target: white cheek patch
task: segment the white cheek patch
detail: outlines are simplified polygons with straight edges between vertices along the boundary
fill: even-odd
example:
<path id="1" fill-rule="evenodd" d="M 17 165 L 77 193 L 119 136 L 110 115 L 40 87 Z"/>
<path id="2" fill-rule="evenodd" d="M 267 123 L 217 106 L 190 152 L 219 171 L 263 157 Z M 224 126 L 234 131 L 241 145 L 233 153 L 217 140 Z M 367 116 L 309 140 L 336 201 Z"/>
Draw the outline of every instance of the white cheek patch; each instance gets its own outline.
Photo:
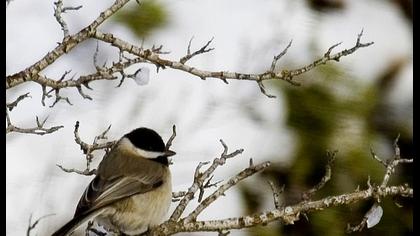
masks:
<path id="1" fill-rule="evenodd" d="M 135 152 L 139 155 L 146 158 L 151 159 L 157 158 L 158 157 L 164 155 L 164 153 L 162 152 L 156 152 L 148 151 L 141 149 L 133 147 L 135 148 Z"/>
<path id="2" fill-rule="evenodd" d="M 145 158 L 152 159 L 156 158 L 165 154 L 164 152 L 157 152 L 144 150 L 136 147 L 126 138 L 123 138 L 120 143 L 121 147 L 125 148 L 134 153 Z"/>

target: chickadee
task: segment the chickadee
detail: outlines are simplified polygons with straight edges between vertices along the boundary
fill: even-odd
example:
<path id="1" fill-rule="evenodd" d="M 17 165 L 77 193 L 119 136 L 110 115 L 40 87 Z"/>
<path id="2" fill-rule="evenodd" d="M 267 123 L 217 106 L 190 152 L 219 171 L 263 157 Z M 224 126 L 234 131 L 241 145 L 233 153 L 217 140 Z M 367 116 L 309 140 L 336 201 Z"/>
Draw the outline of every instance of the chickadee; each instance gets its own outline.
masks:
<path id="1" fill-rule="evenodd" d="M 146 128 L 138 128 L 123 136 L 103 159 L 98 167 L 96 176 L 85 190 L 78 203 L 73 219 L 66 224 L 53 234 L 53 236 L 64 236 L 69 235 L 78 227 L 94 217 L 96 222 L 107 230 L 131 235 L 146 232 L 150 227 L 162 223 L 171 203 L 172 191 L 168 157 L 177 153 L 165 149 L 165 145 L 161 137 L 153 130 Z"/>

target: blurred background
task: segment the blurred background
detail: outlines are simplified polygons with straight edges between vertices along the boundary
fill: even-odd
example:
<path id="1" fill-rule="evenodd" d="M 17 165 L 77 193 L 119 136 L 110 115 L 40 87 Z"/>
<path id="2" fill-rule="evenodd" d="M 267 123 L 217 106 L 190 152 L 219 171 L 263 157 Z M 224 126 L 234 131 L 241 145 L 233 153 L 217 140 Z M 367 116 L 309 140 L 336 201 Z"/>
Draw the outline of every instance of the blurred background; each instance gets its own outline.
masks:
<path id="1" fill-rule="evenodd" d="M 261 93 L 256 83 L 245 81 L 230 81 L 229 86 L 216 79 L 201 80 L 185 73 L 168 69 L 158 72 L 151 65 L 135 65 L 126 70 L 133 73 L 141 66 L 150 67 L 150 83 L 141 87 L 129 78 L 117 89 L 118 80 L 92 82 L 93 91 L 86 91 L 94 100 L 83 100 L 74 88 L 61 90 L 62 95 L 68 96 L 74 106 L 61 102 L 51 109 L 52 99 L 43 107 L 41 103 L 42 90 L 39 85 L 28 83 L 6 91 L 7 101 L 12 101 L 22 94 L 30 91 L 31 98 L 23 101 L 11 113 L 12 123 L 20 127 L 34 127 L 36 115 L 42 119 L 48 117 L 47 126 L 64 125 L 63 129 L 45 136 L 6 134 L 6 235 L 24 235 L 30 214 L 34 219 L 49 214 L 56 214 L 41 221 L 36 228 L 38 235 L 50 234 L 71 218 L 80 196 L 92 178 L 60 171 L 56 164 L 69 168 L 85 169 L 85 158 L 73 138 L 74 122 L 80 121 L 80 136 L 86 142 L 92 142 L 94 137 L 112 124 L 108 137 L 113 140 L 139 126 L 154 128 L 166 140 L 170 137 L 172 124 L 176 124 L 178 133 L 172 147 L 177 152 L 172 165 L 174 191 L 186 190 L 190 186 L 196 164 L 219 156 L 223 149 L 218 140 L 223 139 L 232 151 L 243 147 L 245 153 L 216 170 L 214 180 L 226 179 L 246 167 L 250 157 L 257 163 L 268 160 L 272 162 L 270 169 L 239 184 L 202 213 L 199 219 L 219 219 L 262 211 L 274 208 L 268 179 L 285 188 L 281 203 L 290 204 L 300 202 L 302 192 L 312 187 L 323 176 L 327 150 L 338 150 L 331 181 L 312 198 L 316 199 L 352 191 L 358 187 L 365 188 L 368 175 L 376 185 L 382 181 L 384 168 L 370 157 L 370 147 L 383 159 L 392 158 L 393 152 L 392 143 L 399 133 L 402 157 L 413 158 L 413 81 L 412 0 L 266 0 L 262 1 L 252 0 L 145 0 L 140 7 L 133 1 L 101 26 L 100 30 L 111 33 L 136 45 L 163 45 L 163 50 L 172 52 L 163 56 L 176 61 L 185 55 L 189 40 L 193 37 L 192 50 L 199 48 L 214 36 L 214 51 L 194 58 L 188 64 L 204 69 L 257 73 L 265 72 L 270 66 L 272 58 L 294 40 L 288 52 L 279 62 L 277 69 L 293 69 L 310 63 L 324 54 L 331 45 L 343 42 L 334 52 L 354 46 L 358 33 L 364 28 L 363 42 L 375 41 L 371 47 L 361 49 L 337 62 L 331 62 L 295 79 L 303 85 L 295 87 L 281 81 L 265 82 L 268 93 L 276 95 L 276 99 L 269 99 Z M 36 62 L 61 41 L 62 32 L 54 17 L 53 1 L 13 0 L 6 9 L 6 75 L 13 74 Z M 363 202 L 308 214 L 309 221 L 303 217 L 293 225 L 270 224 L 266 226 L 231 232 L 231 235 L 344 235 L 347 223 L 358 224 L 373 202 Z M 356 235 L 413 235 L 413 199 L 385 199 L 381 204 L 384 214 L 379 224 Z M 57 79 L 67 70 L 77 76 L 94 72 L 93 57 L 97 44 L 96 40 L 87 40 L 45 70 L 43 74 Z M 63 14 L 71 33 L 75 33 L 87 25 L 114 1 L 64 1 L 65 6 L 83 5 L 82 9 Z M 398 167 L 389 184 L 412 183 L 412 165 Z M 100 41 L 98 61 L 109 65 L 118 58 L 118 51 Z M 94 166 L 101 160 L 103 153 L 97 151 Z M 193 210 L 196 201 L 187 210 Z"/>

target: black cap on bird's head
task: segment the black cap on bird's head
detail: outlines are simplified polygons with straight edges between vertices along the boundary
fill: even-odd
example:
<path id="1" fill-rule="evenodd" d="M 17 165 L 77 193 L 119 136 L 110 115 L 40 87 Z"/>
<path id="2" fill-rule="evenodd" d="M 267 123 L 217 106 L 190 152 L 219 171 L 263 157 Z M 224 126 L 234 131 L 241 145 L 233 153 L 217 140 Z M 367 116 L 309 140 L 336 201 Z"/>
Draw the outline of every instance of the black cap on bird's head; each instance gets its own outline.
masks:
<path id="1" fill-rule="evenodd" d="M 162 153 L 162 156 L 167 156 L 165 157 L 171 156 L 176 154 L 176 153 L 170 150 L 166 150 L 165 144 L 164 143 L 161 137 L 158 133 L 151 129 L 143 127 L 134 130 L 127 134 L 123 136 L 127 138 L 128 138 L 133 145 L 137 148 L 141 150 L 143 150 L 147 152 L 155 152 Z"/>

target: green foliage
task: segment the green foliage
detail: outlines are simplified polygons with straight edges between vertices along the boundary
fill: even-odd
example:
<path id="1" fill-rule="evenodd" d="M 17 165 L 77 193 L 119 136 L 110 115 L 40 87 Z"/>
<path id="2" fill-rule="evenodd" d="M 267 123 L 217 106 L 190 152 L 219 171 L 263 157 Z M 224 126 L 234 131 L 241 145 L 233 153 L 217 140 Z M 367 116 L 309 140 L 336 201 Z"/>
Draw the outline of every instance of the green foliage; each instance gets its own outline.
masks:
<path id="1" fill-rule="evenodd" d="M 140 5 L 138 4 L 134 4 L 120 11 L 115 15 L 113 19 L 118 22 L 122 24 L 127 26 L 137 37 L 141 38 L 145 38 L 151 35 L 153 31 L 164 26 L 168 23 L 168 14 L 164 6 L 159 1 L 153 0 L 146 0 L 140 1 Z"/>

